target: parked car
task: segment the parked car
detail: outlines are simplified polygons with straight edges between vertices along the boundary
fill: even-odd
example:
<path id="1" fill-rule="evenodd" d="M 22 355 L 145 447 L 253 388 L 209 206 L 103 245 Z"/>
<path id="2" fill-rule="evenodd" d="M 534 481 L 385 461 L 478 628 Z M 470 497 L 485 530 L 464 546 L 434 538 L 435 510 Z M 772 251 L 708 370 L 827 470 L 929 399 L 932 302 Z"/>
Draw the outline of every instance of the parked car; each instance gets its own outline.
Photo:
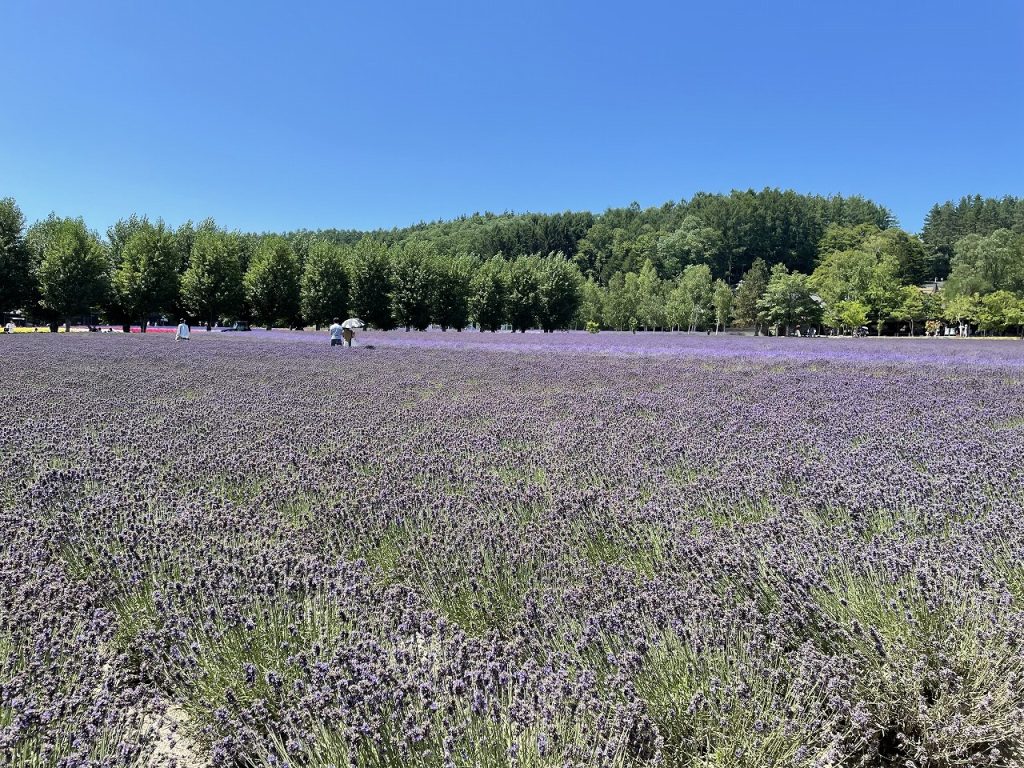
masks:
<path id="1" fill-rule="evenodd" d="M 248 321 L 235 321 L 231 326 L 221 329 L 221 332 L 251 331 L 251 329 Z"/>

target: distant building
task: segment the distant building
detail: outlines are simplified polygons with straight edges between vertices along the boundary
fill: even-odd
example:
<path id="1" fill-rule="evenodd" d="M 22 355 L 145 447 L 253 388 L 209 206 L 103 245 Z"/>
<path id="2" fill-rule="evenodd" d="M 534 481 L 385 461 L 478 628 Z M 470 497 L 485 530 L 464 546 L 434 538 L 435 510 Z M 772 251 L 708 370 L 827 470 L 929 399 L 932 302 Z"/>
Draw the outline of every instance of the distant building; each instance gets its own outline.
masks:
<path id="1" fill-rule="evenodd" d="M 935 294 L 941 291 L 946 281 L 943 279 L 935 278 L 932 280 L 918 285 L 919 290 L 926 294 Z"/>

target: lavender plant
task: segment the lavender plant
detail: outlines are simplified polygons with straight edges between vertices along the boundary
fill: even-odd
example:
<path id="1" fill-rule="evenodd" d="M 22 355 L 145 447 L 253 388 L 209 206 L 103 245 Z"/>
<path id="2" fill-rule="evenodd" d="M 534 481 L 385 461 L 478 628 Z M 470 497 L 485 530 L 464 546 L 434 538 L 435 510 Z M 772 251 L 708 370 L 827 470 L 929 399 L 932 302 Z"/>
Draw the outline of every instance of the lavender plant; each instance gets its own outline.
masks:
<path id="1" fill-rule="evenodd" d="M 1024 355 L 1010 342 L 749 339 L 658 334 L 365 334 L 343 355 L 305 334 L 201 335 L 185 346 L 147 337 L 23 335 L 4 343 L 0 373 L 9 393 L 0 430 L 0 763 L 45 768 L 153 766 L 240 768 L 583 766 L 688 768 L 692 766 L 1016 766 L 1024 759 L 1020 602 L 1024 594 L 1024 476 Z"/>

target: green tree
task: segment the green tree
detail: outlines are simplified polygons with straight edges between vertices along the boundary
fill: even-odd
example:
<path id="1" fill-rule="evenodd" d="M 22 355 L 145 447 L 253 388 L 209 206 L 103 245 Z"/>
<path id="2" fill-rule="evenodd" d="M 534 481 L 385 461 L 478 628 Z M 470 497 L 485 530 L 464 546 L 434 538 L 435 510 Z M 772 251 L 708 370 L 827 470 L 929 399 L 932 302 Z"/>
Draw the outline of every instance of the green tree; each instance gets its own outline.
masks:
<path id="1" fill-rule="evenodd" d="M 557 253 L 540 260 L 537 267 L 538 285 L 537 320 L 542 329 L 546 332 L 569 327 L 577 313 L 581 299 L 581 277 L 578 269 L 573 263 L 566 260 L 563 254 Z"/>
<path id="2" fill-rule="evenodd" d="M 580 303 L 578 311 L 578 326 L 586 328 L 592 324 L 600 327 L 603 323 L 603 307 L 604 299 L 603 290 L 591 276 L 582 282 L 580 293 Z"/>
<path id="3" fill-rule="evenodd" d="M 868 297 L 876 318 L 876 333 L 880 335 L 885 322 L 894 317 L 903 299 L 903 285 L 900 279 L 900 267 L 896 255 L 889 253 L 882 253 L 873 269 L 870 284 Z"/>
<path id="4" fill-rule="evenodd" d="M 494 332 L 500 329 L 507 315 L 508 289 L 508 263 L 500 256 L 496 254 L 478 266 L 474 273 L 471 281 L 470 308 L 473 317 L 481 332 L 486 331 Z"/>
<path id="5" fill-rule="evenodd" d="M 944 295 L 942 312 L 944 319 L 948 322 L 957 324 L 962 331 L 977 320 L 981 312 L 981 306 L 980 297 L 976 294 L 972 295 L 960 294 Z"/>
<path id="6" fill-rule="evenodd" d="M 434 255 L 432 262 L 432 292 L 430 302 L 430 312 L 432 321 L 436 323 L 445 331 L 452 327 L 461 332 L 469 323 L 472 283 L 475 261 L 472 257 L 464 255 Z"/>
<path id="7" fill-rule="evenodd" d="M 731 266 L 725 258 L 725 250 L 722 235 L 717 229 L 706 225 L 696 216 L 687 216 L 677 229 L 659 239 L 657 243 L 657 254 L 666 277 L 675 277 L 687 266 L 693 264 L 708 264 L 718 275 L 726 275 Z"/>
<path id="8" fill-rule="evenodd" d="M 669 292 L 666 301 L 666 321 L 673 331 L 685 327 L 689 330 L 694 314 L 694 301 L 689 289 L 678 280 Z"/>
<path id="9" fill-rule="evenodd" d="M 349 298 L 349 286 L 348 267 L 342 247 L 324 240 L 316 240 L 309 245 L 300 283 L 300 302 L 302 315 L 305 322 L 314 324 L 316 329 L 329 324 L 335 318 L 344 319 L 348 312 Z"/>
<path id="10" fill-rule="evenodd" d="M 1008 229 L 1000 229 L 986 236 L 970 234 L 955 243 L 952 270 L 945 290 L 956 295 L 983 294 L 1005 289 L 1018 294 L 1024 293 L 1024 235 L 1019 235 Z"/>
<path id="11" fill-rule="evenodd" d="M 1004 333 L 1011 328 L 1017 328 L 1024 323 L 1021 316 L 1024 311 L 1024 300 L 1007 291 L 996 291 L 981 297 L 977 313 L 978 325 L 982 330 L 999 333 Z"/>
<path id="12" fill-rule="evenodd" d="M 821 314 L 821 307 L 815 299 L 808 276 L 798 272 L 790 273 L 781 262 L 772 268 L 766 292 L 759 303 L 768 323 L 776 327 L 783 327 L 786 335 L 790 334 L 796 325 L 809 326 L 818 322 Z"/>
<path id="13" fill-rule="evenodd" d="M 0 199 L 0 314 L 25 308 L 35 298 L 36 290 L 35 277 L 30 254 L 25 238 L 25 219 L 20 209 L 13 198 L 8 197 Z"/>
<path id="14" fill-rule="evenodd" d="M 827 252 L 810 277 L 809 282 L 814 291 L 820 296 L 826 308 L 826 323 L 833 326 L 832 318 L 836 315 L 833 308 L 843 302 L 855 301 L 870 306 L 869 297 L 877 261 L 876 255 L 866 250 L 859 248 Z"/>
<path id="15" fill-rule="evenodd" d="M 712 303 L 714 307 L 715 317 L 715 332 L 718 333 L 720 329 L 727 327 L 731 316 L 732 308 L 734 297 L 732 290 L 724 280 L 719 279 L 715 281 L 712 294 Z"/>
<path id="16" fill-rule="evenodd" d="M 244 276 L 243 282 L 246 298 L 257 320 L 269 329 L 279 322 L 289 326 L 297 324 L 300 312 L 300 270 L 298 260 L 287 240 L 279 236 L 270 236 L 263 239 Z"/>
<path id="17" fill-rule="evenodd" d="M 241 242 L 238 236 L 214 230 L 203 229 L 193 237 L 188 267 L 181 278 L 181 294 L 183 303 L 188 313 L 204 321 L 208 329 L 220 318 L 237 314 L 240 310 L 243 297 L 243 273 L 241 265 Z"/>
<path id="18" fill-rule="evenodd" d="M 915 323 L 927 320 L 927 308 L 924 293 L 917 287 L 912 285 L 902 286 L 900 302 L 893 315 L 898 320 L 910 323 L 910 336 L 915 335 Z"/>
<path id="19" fill-rule="evenodd" d="M 858 250 L 870 238 L 882 231 L 875 225 L 871 223 L 863 223 L 851 226 L 844 226 L 833 223 L 828 226 L 818 244 L 819 257 L 823 259 L 827 254 L 834 252 Z"/>
<path id="20" fill-rule="evenodd" d="M 112 275 L 117 273 L 122 264 L 124 247 L 132 235 L 144 228 L 150 226 L 149 218 L 132 213 L 127 219 L 120 219 L 107 229 L 107 251 Z M 116 290 L 110 290 L 105 305 L 105 313 L 112 322 L 122 323 L 125 332 L 129 331 L 132 320 L 136 319 L 130 309 L 124 306 Z"/>
<path id="21" fill-rule="evenodd" d="M 637 303 L 636 314 L 639 324 L 645 329 L 662 327 L 665 323 L 665 302 L 663 285 L 651 260 L 645 260 L 637 277 Z"/>
<path id="22" fill-rule="evenodd" d="M 519 256 L 509 264 L 508 318 L 513 330 L 523 332 L 535 324 L 540 307 L 538 258 L 531 256 Z"/>
<path id="23" fill-rule="evenodd" d="M 379 240 L 371 237 L 363 237 L 356 245 L 353 251 L 351 282 L 351 304 L 356 315 L 371 325 L 382 330 L 389 330 L 395 327 L 391 304 L 392 282 L 392 271 L 387 246 Z"/>
<path id="24" fill-rule="evenodd" d="M 892 257 L 896 264 L 896 278 L 903 284 L 918 285 L 934 275 L 929 274 L 929 260 L 926 248 L 919 238 L 900 229 L 894 227 L 879 232 L 867 238 L 862 248 L 875 253 L 879 258 Z"/>
<path id="25" fill-rule="evenodd" d="M 834 325 L 830 321 L 829 326 L 847 329 L 852 333 L 866 323 L 870 308 L 865 304 L 856 300 L 841 300 L 832 309 L 836 321 Z"/>
<path id="26" fill-rule="evenodd" d="M 69 325 L 71 317 L 89 314 L 104 302 L 110 290 L 110 268 L 106 253 L 95 234 L 89 231 L 82 219 L 60 218 L 52 215 L 46 220 L 33 225 L 28 234 L 28 241 L 41 256 L 38 274 L 42 305 Z"/>
<path id="27" fill-rule="evenodd" d="M 763 260 L 758 258 L 753 263 L 737 286 L 733 308 L 733 316 L 736 323 L 741 326 L 754 326 L 756 335 L 760 332 L 760 326 L 763 320 L 759 306 L 759 302 L 767 288 L 769 276 L 768 268 Z"/>
<path id="28" fill-rule="evenodd" d="M 430 246 L 422 242 L 410 241 L 391 249 L 391 305 L 394 318 L 398 325 L 404 326 L 407 332 L 411 327 L 421 331 L 429 326 L 431 318 L 431 302 L 434 297 L 433 277 L 434 254 Z"/>
<path id="29" fill-rule="evenodd" d="M 679 279 L 679 286 L 689 295 L 690 314 L 687 324 L 688 330 L 693 331 L 708 324 L 712 316 L 713 310 L 713 292 L 712 273 L 710 268 L 707 264 L 687 265 Z"/>
<path id="30" fill-rule="evenodd" d="M 180 283 L 179 278 L 180 254 L 173 233 L 159 220 L 155 225 L 144 220 L 124 243 L 120 256 L 120 262 L 113 274 L 112 283 L 118 306 L 125 312 L 128 319 L 138 319 L 142 332 L 146 330 L 149 316 L 155 313 L 172 310 L 177 302 Z"/>
<path id="31" fill-rule="evenodd" d="M 617 330 L 623 330 L 630 327 L 631 321 L 635 321 L 639 310 L 639 292 L 638 277 L 635 273 L 625 274 L 617 271 L 611 278 L 605 295 L 604 318 L 604 325 Z"/>

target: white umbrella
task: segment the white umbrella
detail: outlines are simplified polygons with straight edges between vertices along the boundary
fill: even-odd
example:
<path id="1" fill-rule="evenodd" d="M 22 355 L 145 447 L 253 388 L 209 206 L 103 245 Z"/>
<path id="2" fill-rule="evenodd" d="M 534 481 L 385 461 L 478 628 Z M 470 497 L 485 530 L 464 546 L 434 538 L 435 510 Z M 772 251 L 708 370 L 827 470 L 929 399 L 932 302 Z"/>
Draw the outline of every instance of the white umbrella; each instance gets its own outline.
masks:
<path id="1" fill-rule="evenodd" d="M 355 318 L 350 318 L 342 323 L 342 328 L 347 329 L 360 329 L 365 328 L 365 323 L 361 319 Z"/>

